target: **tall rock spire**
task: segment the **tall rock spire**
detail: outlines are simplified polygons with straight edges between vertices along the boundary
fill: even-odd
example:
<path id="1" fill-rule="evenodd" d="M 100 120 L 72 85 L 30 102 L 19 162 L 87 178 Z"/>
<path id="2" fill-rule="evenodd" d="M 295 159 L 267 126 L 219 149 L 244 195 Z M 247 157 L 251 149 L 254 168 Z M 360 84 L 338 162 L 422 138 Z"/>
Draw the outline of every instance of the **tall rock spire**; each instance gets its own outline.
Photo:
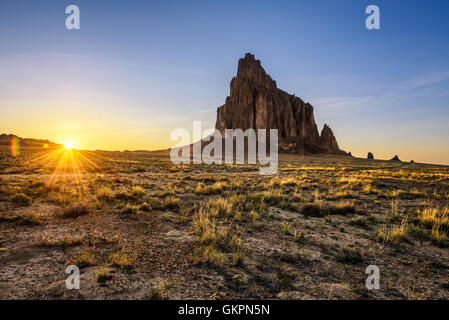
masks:
<path id="1" fill-rule="evenodd" d="M 276 82 L 265 72 L 260 61 L 255 59 L 254 55 L 247 53 L 244 58 L 239 59 L 237 74 L 230 82 L 230 94 L 226 99 L 225 104 L 217 109 L 217 115 L 216 128 L 223 133 L 225 129 L 278 129 L 280 151 L 298 153 L 310 152 L 315 153 L 325 152 L 330 153 L 345 153 L 339 149 L 333 133 L 327 125 L 323 129 L 321 138 L 313 115 L 313 107 L 299 98 L 289 94 L 277 88 Z"/>

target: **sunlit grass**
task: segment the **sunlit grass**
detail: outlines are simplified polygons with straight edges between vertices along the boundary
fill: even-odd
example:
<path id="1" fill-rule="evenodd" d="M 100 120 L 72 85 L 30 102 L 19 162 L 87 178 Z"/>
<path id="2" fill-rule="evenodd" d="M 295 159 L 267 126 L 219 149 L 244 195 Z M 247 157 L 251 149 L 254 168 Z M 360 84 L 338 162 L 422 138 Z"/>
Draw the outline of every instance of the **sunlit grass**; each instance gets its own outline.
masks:
<path id="1" fill-rule="evenodd" d="M 377 240 L 387 244 L 398 244 L 404 240 L 405 240 L 408 233 L 408 224 L 406 220 L 407 219 L 403 219 L 400 225 L 395 225 L 390 228 L 384 227 L 377 230 L 376 234 L 376 238 Z"/>
<path id="2" fill-rule="evenodd" d="M 449 211 L 448 207 L 440 208 L 429 207 L 421 210 L 418 210 L 417 215 L 418 213 L 418 219 L 420 223 L 429 227 L 440 226 L 445 228 L 449 228 Z"/>

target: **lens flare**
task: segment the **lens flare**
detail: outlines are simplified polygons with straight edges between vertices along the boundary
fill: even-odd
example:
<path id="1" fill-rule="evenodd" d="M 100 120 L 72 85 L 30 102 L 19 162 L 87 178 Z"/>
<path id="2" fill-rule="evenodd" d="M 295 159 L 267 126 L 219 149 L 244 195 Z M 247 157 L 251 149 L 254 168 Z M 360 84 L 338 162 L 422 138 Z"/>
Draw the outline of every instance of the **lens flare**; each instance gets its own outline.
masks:
<path id="1" fill-rule="evenodd" d="M 11 139 L 10 147 L 11 153 L 12 156 L 15 157 L 19 155 L 20 155 L 20 141 L 17 137 L 13 136 Z"/>

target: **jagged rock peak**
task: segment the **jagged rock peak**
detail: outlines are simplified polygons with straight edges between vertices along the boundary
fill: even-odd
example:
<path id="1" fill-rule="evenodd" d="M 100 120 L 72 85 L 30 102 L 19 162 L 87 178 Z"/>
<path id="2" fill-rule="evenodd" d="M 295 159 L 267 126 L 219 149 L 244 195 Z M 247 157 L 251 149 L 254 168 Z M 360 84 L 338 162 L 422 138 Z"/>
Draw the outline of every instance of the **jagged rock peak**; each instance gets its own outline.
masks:
<path id="1" fill-rule="evenodd" d="M 245 57 L 239 60 L 238 65 L 237 75 L 235 78 L 252 82 L 252 84 L 258 86 L 262 86 L 269 89 L 277 89 L 276 83 L 265 71 L 262 66 L 260 60 L 256 60 L 253 54 L 249 53 L 246 53 Z"/>
<path id="2" fill-rule="evenodd" d="M 325 152 L 330 153 L 336 153 L 340 150 L 336 139 L 330 127 L 326 124 L 324 124 L 324 126 L 321 132 L 320 137 L 320 142 L 321 146 Z"/>

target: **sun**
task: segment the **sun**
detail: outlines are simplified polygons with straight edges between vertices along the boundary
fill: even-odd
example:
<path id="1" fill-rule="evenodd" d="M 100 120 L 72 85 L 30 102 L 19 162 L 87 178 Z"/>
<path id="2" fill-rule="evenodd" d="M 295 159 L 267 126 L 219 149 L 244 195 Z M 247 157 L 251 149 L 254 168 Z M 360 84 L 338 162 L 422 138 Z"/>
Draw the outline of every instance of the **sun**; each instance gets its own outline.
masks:
<path id="1" fill-rule="evenodd" d="M 64 147 L 67 149 L 71 149 L 75 148 L 74 144 L 72 142 L 68 141 L 67 141 L 65 142 L 64 143 Z"/>

